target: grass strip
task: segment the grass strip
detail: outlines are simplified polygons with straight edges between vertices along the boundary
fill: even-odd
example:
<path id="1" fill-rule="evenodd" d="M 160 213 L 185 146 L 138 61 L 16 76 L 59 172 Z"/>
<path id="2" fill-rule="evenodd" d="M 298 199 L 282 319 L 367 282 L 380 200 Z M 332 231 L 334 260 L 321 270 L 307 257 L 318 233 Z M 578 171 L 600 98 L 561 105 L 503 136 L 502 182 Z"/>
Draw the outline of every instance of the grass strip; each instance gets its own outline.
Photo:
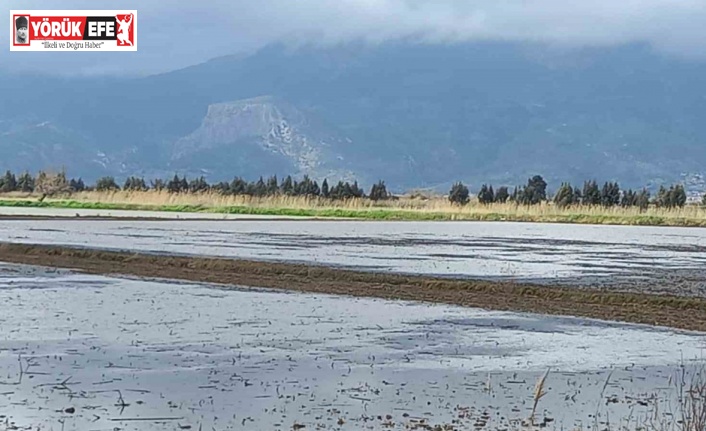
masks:
<path id="1" fill-rule="evenodd" d="M 706 219 L 701 219 L 682 217 L 667 217 L 648 215 L 624 215 L 578 214 L 525 214 L 473 212 L 456 213 L 390 209 L 309 208 L 290 208 L 243 206 L 233 206 L 213 207 L 202 205 L 153 205 L 147 204 L 91 202 L 71 200 L 57 200 L 47 201 L 4 199 L 0 201 L 0 206 L 9 207 L 109 210 L 205 213 L 300 217 L 333 218 L 346 218 L 367 220 L 394 221 L 502 221 L 580 224 L 690 227 L 706 227 Z"/>

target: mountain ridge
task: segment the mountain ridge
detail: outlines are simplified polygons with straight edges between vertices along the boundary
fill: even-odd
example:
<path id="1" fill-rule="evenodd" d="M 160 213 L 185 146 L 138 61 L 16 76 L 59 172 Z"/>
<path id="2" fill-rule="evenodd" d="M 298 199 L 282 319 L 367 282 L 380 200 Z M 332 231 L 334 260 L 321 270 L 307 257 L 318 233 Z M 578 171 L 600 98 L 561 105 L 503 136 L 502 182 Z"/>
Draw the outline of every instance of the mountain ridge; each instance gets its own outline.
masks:
<path id="1" fill-rule="evenodd" d="M 357 177 L 365 185 L 383 178 L 395 190 L 423 187 L 447 188 L 454 181 L 511 185 L 523 183 L 530 175 L 541 174 L 555 187 L 562 181 L 581 182 L 588 179 L 617 181 L 628 187 L 657 186 L 706 173 L 706 64 L 664 57 L 640 45 L 575 51 L 560 55 L 536 45 L 478 43 L 447 45 L 351 45 L 328 48 L 305 47 L 294 50 L 272 45 L 249 56 L 224 57 L 176 71 L 142 78 L 59 78 L 30 76 L 24 81 L 0 78 L 0 89 L 8 96 L 0 106 L 0 168 L 17 170 L 46 168 L 52 158 L 87 179 L 104 175 L 131 176 L 206 175 L 213 180 L 276 174 L 310 175 L 315 178 Z M 213 110 L 245 101 L 258 104 L 269 120 L 219 112 L 219 125 Z M 39 133 L 26 125 L 48 123 L 54 128 L 53 133 Z M 37 160 L 27 156 L 39 147 L 45 154 Z M 279 132 L 276 123 L 284 118 L 285 124 Z"/>

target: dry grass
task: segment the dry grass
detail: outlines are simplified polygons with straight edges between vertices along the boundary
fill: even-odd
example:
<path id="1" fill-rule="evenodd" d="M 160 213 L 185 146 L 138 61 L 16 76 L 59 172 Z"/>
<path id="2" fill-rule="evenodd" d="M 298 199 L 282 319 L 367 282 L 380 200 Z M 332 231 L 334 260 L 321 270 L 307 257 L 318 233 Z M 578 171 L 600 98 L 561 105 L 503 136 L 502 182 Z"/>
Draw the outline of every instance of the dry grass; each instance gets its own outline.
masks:
<path id="1" fill-rule="evenodd" d="M 529 420 L 531 425 L 534 426 L 536 421 L 534 421 L 535 417 L 536 409 L 538 405 L 540 399 L 545 396 L 547 392 L 546 392 L 544 388 L 547 377 L 550 371 L 549 368 L 542 377 L 537 382 L 534 393 L 533 398 L 533 405 Z"/>
<path id="2" fill-rule="evenodd" d="M 398 199 L 376 202 L 366 199 L 355 199 L 336 201 L 312 197 L 278 196 L 271 197 L 227 196 L 216 193 L 190 194 L 173 194 L 163 191 L 132 192 L 128 191 L 108 192 L 84 192 L 47 200 L 53 202 L 69 199 L 78 203 L 97 204 L 133 206 L 152 207 L 156 209 L 183 207 L 187 210 L 197 207 L 203 210 L 218 212 L 235 208 L 248 208 L 274 212 L 279 210 L 310 211 L 315 215 L 329 215 L 318 211 L 341 210 L 341 216 L 366 217 L 374 212 L 376 216 L 371 218 L 404 219 L 428 219 L 505 220 L 608 224 L 666 225 L 687 226 L 706 226 L 706 207 L 694 205 L 671 209 L 651 207 L 644 212 L 636 208 L 581 206 L 561 208 L 549 203 L 531 206 L 517 205 L 513 203 L 482 205 L 475 201 L 463 207 L 452 204 L 442 196 L 422 197 L 403 196 Z M 15 192 L 2 197 L 16 200 L 37 200 L 35 196 Z"/>

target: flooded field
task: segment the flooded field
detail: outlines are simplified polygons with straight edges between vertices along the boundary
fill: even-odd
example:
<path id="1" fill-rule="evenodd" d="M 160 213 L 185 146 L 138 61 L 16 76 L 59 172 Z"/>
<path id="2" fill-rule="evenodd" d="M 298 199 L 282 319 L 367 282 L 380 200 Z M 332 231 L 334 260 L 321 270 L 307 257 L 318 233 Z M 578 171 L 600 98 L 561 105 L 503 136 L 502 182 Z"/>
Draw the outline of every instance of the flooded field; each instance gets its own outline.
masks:
<path id="1" fill-rule="evenodd" d="M 531 422 L 536 383 L 548 370 L 543 396 L 536 405 L 534 421 L 550 429 L 601 428 L 623 424 L 632 429 L 650 419 L 672 424 L 678 411 L 678 373 L 694 374 L 703 364 L 706 335 L 644 326 L 378 299 L 299 293 L 170 281 L 96 276 L 20 265 L 0 264 L 0 301 L 8 311 L 0 314 L 0 430 L 152 430 L 431 429 L 433 425 L 454 424 L 460 429 L 515 429 Z M 534 281 L 581 286 L 638 286 L 645 291 L 706 297 L 706 229 L 501 223 L 448 223 L 258 220 L 194 220 L 3 220 L 0 224 L 0 242 L 62 245 L 166 254 L 233 257 L 257 260 L 298 262 L 385 272 Z"/>
<path id="2" fill-rule="evenodd" d="M 706 229 L 471 222 L 388 222 L 251 220 L 229 221 L 135 221 L 47 220 L 3 220 L 0 224 L 0 241 L 67 245 L 168 253 L 221 256 L 263 260 L 277 260 L 312 263 L 372 270 L 422 274 L 527 280 L 549 283 L 602 285 L 609 286 L 639 285 L 646 290 L 700 296 L 706 296 Z"/>
<path id="3" fill-rule="evenodd" d="M 667 421 L 676 407 L 675 376 L 682 362 L 690 373 L 703 356 L 706 336 L 639 326 L 405 302 L 230 288 L 220 286 L 100 277 L 24 266 L 0 265 L 0 301 L 6 310 L 0 316 L 0 426 L 37 430 L 276 429 L 409 429 L 422 424 L 457 423 L 467 429 L 503 429 L 527 421 L 532 411 L 535 382 L 548 370 L 544 396 L 536 407 L 535 422 L 557 429 L 645 419 L 658 408 L 658 417 Z"/>

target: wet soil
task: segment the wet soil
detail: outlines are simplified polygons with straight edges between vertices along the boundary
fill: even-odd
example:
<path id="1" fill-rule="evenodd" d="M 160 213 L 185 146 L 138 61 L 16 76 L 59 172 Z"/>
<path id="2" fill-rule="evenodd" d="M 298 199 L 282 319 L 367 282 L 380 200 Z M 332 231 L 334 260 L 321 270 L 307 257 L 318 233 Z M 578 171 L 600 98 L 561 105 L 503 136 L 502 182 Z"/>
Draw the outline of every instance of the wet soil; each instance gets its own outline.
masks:
<path id="1" fill-rule="evenodd" d="M 495 310 L 574 316 L 671 327 L 680 329 L 706 331 L 706 298 L 679 296 L 675 294 L 650 294 L 641 292 L 639 284 L 631 284 L 620 290 L 586 286 L 581 289 L 569 286 L 546 286 L 532 283 L 444 278 L 347 270 L 313 265 L 201 257 L 177 256 L 86 249 L 44 245 L 0 244 L 0 261 L 72 269 L 94 274 L 128 275 L 141 277 L 174 279 L 242 286 L 261 287 L 294 291 L 442 303 Z M 669 291 L 668 286 L 662 291 Z"/>

